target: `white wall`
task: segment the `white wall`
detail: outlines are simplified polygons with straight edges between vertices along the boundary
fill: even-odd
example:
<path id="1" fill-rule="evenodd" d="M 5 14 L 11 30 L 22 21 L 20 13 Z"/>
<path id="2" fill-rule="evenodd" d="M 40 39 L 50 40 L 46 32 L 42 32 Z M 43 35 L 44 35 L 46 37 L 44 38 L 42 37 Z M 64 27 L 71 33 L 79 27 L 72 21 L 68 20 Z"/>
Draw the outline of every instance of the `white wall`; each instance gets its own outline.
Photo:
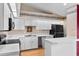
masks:
<path id="1" fill-rule="evenodd" d="M 2 3 L 0 3 L 0 30 L 3 30 L 4 26 L 4 4 Z"/>
<path id="2" fill-rule="evenodd" d="M 76 37 L 76 13 L 71 13 L 73 14 L 67 15 L 67 36 L 70 37 Z"/>
<path id="3" fill-rule="evenodd" d="M 75 5 L 74 7 L 72 4 L 68 6 L 72 8 L 68 8 L 67 12 L 68 14 L 67 15 L 67 19 L 66 23 L 67 27 L 66 26 L 67 30 L 67 37 L 76 37 L 77 35 L 77 31 L 76 33 L 77 29 L 77 11 L 76 13 L 77 6 Z"/>

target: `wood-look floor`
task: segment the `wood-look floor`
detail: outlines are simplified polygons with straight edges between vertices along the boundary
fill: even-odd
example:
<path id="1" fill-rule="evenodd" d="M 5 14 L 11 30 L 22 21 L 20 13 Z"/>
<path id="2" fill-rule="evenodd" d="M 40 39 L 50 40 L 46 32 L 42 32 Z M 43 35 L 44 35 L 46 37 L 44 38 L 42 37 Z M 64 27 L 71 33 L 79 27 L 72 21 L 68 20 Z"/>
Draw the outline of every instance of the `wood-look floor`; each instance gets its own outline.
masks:
<path id="1" fill-rule="evenodd" d="M 44 49 L 43 48 L 39 48 L 37 49 L 24 51 L 21 51 L 21 56 L 44 56 Z"/>

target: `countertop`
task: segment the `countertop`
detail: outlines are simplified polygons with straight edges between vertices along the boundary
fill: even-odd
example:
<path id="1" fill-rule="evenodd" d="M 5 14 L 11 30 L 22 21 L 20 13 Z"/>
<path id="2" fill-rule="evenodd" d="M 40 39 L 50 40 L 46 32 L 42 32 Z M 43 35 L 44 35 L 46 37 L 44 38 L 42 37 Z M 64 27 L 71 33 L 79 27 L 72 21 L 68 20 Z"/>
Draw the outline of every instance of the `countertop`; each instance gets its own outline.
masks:
<path id="1" fill-rule="evenodd" d="M 39 36 L 37 37 L 44 36 L 53 37 L 53 35 L 49 35 L 49 31 L 40 31 L 32 32 L 28 32 L 21 30 L 13 30 L 15 31 L 6 32 L 2 32 L 7 35 L 6 39 L 18 39 L 20 37 L 25 37 L 27 35 L 34 35 Z"/>
<path id="2" fill-rule="evenodd" d="M 45 41 L 51 44 L 57 43 L 61 43 L 74 42 L 75 43 L 76 42 L 76 38 L 70 38 L 65 37 L 61 38 L 53 38 L 45 39 Z"/>
<path id="3" fill-rule="evenodd" d="M 26 37 L 27 35 L 31 35 L 32 37 L 33 33 L 32 35 L 30 34 L 24 34 L 20 35 L 9 35 L 5 38 L 10 40 L 11 39 L 19 39 L 21 37 Z M 52 37 L 53 39 L 53 35 L 49 35 L 41 34 L 33 34 L 36 35 L 38 37 Z"/>

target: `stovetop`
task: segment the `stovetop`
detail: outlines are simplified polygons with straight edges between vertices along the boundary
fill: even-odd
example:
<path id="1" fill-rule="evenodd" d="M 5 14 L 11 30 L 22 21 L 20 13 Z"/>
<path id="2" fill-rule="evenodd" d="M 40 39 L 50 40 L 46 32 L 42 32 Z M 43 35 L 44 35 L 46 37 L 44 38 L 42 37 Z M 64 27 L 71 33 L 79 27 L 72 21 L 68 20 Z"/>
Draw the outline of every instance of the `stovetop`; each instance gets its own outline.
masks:
<path id="1" fill-rule="evenodd" d="M 5 40 L 1 43 L 0 44 L 0 45 L 11 44 L 20 43 L 20 40 L 18 39 L 13 39 L 11 40 Z"/>

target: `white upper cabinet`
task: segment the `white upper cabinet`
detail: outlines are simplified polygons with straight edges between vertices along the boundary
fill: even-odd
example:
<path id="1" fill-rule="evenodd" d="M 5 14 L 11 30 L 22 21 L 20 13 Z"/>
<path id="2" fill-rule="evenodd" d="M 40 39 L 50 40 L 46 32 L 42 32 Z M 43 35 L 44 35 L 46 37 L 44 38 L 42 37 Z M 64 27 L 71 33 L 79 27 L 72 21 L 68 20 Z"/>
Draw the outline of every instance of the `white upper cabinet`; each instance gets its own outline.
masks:
<path id="1" fill-rule="evenodd" d="M 0 3 L 0 30 L 8 30 L 8 20 L 10 16 L 10 11 L 8 6 L 7 3 Z"/>
<path id="2" fill-rule="evenodd" d="M 51 24 L 49 22 L 45 21 L 38 21 L 37 24 L 37 30 L 47 30 L 51 28 Z"/>
<path id="3" fill-rule="evenodd" d="M 50 30 L 51 28 L 51 24 L 59 24 L 63 25 L 64 23 L 62 20 L 53 18 L 46 18 L 33 16 L 27 16 L 25 20 L 25 26 L 36 26 L 36 30 Z"/>
<path id="4" fill-rule="evenodd" d="M 25 20 L 25 26 L 37 26 L 37 17 L 27 16 Z"/>
<path id="5" fill-rule="evenodd" d="M 4 29 L 2 30 L 8 30 L 9 26 L 9 18 L 12 18 L 12 22 L 14 22 L 14 18 L 15 16 L 13 12 L 13 8 L 15 8 L 11 6 L 10 3 L 6 4 L 8 3 L 4 3 L 4 13 L 3 11 L 4 17 Z M 13 3 L 12 2 L 12 4 L 13 4 Z M 15 4 L 15 6 L 16 6 L 16 5 Z M 10 8 L 11 8 L 11 9 L 10 10 Z"/>
<path id="6" fill-rule="evenodd" d="M 30 16 L 27 16 L 25 20 L 25 26 L 36 26 L 37 31 L 38 30 L 41 30 L 50 29 L 50 23 L 47 21 L 43 21 L 43 18 Z M 44 20 L 45 20 L 45 19 L 44 18 Z"/>
<path id="7" fill-rule="evenodd" d="M 4 4 L 4 30 L 8 30 L 8 20 L 10 16 L 10 12 L 9 8 L 7 4 Z"/>
<path id="8" fill-rule="evenodd" d="M 25 20 L 25 26 L 32 26 L 32 22 L 31 19 L 32 21 L 31 17 L 27 16 Z"/>
<path id="9" fill-rule="evenodd" d="M 0 3 L 0 30 L 3 30 L 4 25 L 3 21 L 4 22 L 3 18 L 4 20 L 4 13 L 3 15 L 4 11 L 4 4 L 2 3 Z"/>

